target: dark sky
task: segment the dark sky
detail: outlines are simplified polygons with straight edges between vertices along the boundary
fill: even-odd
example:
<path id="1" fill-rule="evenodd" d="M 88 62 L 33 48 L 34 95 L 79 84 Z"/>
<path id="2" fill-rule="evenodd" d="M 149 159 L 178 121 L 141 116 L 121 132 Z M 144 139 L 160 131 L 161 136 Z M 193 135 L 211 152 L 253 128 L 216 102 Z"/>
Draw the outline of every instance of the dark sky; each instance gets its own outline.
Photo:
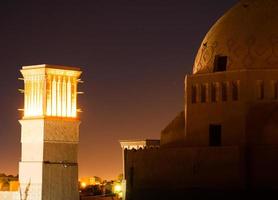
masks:
<path id="1" fill-rule="evenodd" d="M 79 151 L 79 176 L 91 176 L 96 175 L 109 179 L 116 177 L 121 171 L 121 151 L 118 139 L 132 139 L 159 138 L 160 132 L 175 115 L 183 109 L 184 77 L 186 73 L 190 73 L 195 55 L 201 41 L 211 25 L 230 7 L 238 0 L 183 0 L 179 1 L 171 0 L 134 0 L 124 1 L 118 0 L 64 1 L 23 1 L 0 1 L 0 64 L 1 70 L 0 89 L 1 93 L 0 116 L 0 172 L 18 174 L 18 162 L 20 158 L 20 127 L 18 120 L 22 115 L 16 110 L 23 106 L 23 96 L 16 91 L 24 86 L 17 79 L 20 75 L 19 70 L 22 65 L 40 64 L 44 63 L 82 67 L 84 84 L 79 88 L 86 93 L 79 98 L 79 107 L 83 108 Z"/>

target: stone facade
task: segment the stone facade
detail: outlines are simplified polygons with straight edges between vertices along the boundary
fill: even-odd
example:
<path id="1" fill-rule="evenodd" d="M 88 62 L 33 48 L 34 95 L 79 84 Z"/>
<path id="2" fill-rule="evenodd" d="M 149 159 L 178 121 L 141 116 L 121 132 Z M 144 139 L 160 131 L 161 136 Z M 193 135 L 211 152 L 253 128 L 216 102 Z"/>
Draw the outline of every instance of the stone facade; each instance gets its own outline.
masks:
<path id="1" fill-rule="evenodd" d="M 143 199 L 175 199 L 185 196 L 189 199 L 199 199 L 210 198 L 231 199 L 256 196 L 259 191 L 263 191 L 263 198 L 268 194 L 277 194 L 278 188 L 278 175 L 276 171 L 278 164 L 277 152 L 278 148 L 278 74 L 276 50 L 277 43 L 274 39 L 278 33 L 277 24 L 278 0 L 253 0 L 239 2 L 213 26 L 204 39 L 196 57 L 192 74 L 185 76 L 185 102 L 184 110 L 161 133 L 161 146 L 157 149 L 125 150 L 124 159 L 124 168 L 126 191 L 126 199 L 130 200 Z"/>
<path id="2" fill-rule="evenodd" d="M 78 176 L 77 153 L 77 149 L 79 134 L 79 126 L 80 122 L 78 120 L 44 119 L 27 119 L 25 120 L 20 120 L 22 127 L 22 136 L 21 140 L 22 146 L 22 159 L 20 163 L 19 172 L 20 188 L 22 192 L 28 190 L 28 197 L 33 200 L 41 199 L 45 200 L 60 199 L 65 199 L 74 200 L 78 199 Z"/>
<path id="3" fill-rule="evenodd" d="M 10 192 L 12 191 L 2 192 L 0 190 L 0 199 L 3 200 L 21 200 L 20 197 L 20 196 L 19 192 Z"/>
<path id="4" fill-rule="evenodd" d="M 22 153 L 21 160 L 19 164 L 19 182 L 20 184 L 19 193 L 22 199 L 35 200 L 79 200 L 78 181 L 78 163 L 77 156 L 79 137 L 79 129 L 80 121 L 77 116 L 77 84 L 81 71 L 77 68 L 49 65 L 36 65 L 34 66 L 26 66 L 22 68 L 21 72 L 24 78 L 24 117 L 20 120 L 21 128 L 21 141 Z"/>

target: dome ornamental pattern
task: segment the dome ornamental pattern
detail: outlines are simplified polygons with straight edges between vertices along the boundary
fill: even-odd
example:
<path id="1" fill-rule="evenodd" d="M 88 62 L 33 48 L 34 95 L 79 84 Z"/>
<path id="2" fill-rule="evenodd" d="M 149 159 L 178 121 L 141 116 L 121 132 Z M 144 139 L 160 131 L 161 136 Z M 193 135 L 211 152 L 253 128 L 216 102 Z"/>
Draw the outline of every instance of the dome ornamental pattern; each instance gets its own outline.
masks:
<path id="1" fill-rule="evenodd" d="M 278 69 L 278 0 L 241 0 L 217 21 L 206 35 L 199 49 L 194 63 L 193 74 L 208 73 L 219 71 L 228 71 L 250 69 Z M 216 69 L 216 65 L 220 65 L 220 69 Z"/>

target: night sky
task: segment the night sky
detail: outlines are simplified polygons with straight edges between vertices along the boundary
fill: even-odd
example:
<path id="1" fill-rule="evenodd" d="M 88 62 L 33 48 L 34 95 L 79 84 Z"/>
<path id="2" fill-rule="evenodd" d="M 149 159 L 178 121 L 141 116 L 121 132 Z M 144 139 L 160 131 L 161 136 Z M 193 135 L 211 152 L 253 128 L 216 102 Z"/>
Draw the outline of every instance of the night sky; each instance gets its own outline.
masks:
<path id="1" fill-rule="evenodd" d="M 83 71 L 82 79 L 86 82 L 80 86 L 79 90 L 86 93 L 79 98 L 79 107 L 84 111 L 81 116 L 79 155 L 79 176 L 92 176 L 96 175 L 108 179 L 113 179 L 122 171 L 121 150 L 118 140 L 123 139 L 154 139 L 159 138 L 161 130 L 183 109 L 184 77 L 187 73 L 191 73 L 195 55 L 204 36 L 213 23 L 229 8 L 238 0 L 184 0 L 180 1 L 170 0 L 159 1 L 151 0 L 125 0 L 57 1 L 19 1 L 8 0 L 0 2 L 0 64 L 1 70 L 0 89 L 1 93 L 0 116 L 0 171 L 9 174 L 17 174 L 20 157 L 20 126 L 18 122 L 22 114 L 17 109 L 23 107 L 23 95 L 16 90 L 23 87 L 23 82 L 16 79 L 21 76 L 19 71 L 22 65 L 43 64 L 52 64 L 81 67 Z"/>

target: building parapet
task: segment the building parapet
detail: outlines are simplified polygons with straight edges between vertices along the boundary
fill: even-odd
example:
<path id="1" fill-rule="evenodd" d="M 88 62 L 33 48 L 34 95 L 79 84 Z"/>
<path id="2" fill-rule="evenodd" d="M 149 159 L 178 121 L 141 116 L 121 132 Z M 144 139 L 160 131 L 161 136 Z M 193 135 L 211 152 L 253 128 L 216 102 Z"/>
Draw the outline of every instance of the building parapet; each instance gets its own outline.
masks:
<path id="1" fill-rule="evenodd" d="M 160 146 L 160 140 L 148 139 L 144 140 L 120 140 L 121 147 L 124 151 L 125 149 L 129 150 L 136 150 L 148 148 L 159 148 Z"/>

